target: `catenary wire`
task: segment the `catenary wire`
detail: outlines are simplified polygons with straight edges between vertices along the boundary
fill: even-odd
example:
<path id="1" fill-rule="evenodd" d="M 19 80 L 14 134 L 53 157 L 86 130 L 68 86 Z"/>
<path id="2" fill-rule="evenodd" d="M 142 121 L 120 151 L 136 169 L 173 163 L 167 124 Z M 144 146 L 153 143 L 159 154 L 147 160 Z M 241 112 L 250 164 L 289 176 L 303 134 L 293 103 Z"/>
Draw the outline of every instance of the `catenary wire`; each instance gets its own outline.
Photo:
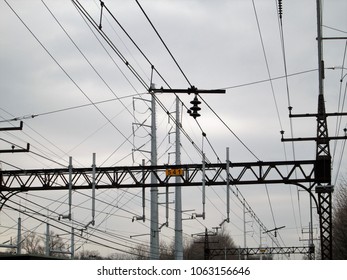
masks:
<path id="1" fill-rule="evenodd" d="M 278 13 L 278 17 L 279 29 L 281 45 L 282 57 L 283 61 L 285 82 L 286 88 L 287 100 L 289 112 L 292 109 L 289 87 L 288 71 L 286 54 L 285 41 L 283 21 L 283 13 L 282 0 L 275 0 L 276 6 Z M 293 199 L 292 186 L 289 186 L 289 189 L 293 214 L 294 222 L 297 229 L 297 222 L 295 212 L 294 203 Z M 290 129 L 291 137 L 294 138 L 293 126 L 293 122 L 291 117 L 290 120 Z M 294 140 L 292 143 L 292 153 L 294 161 L 296 160 L 296 156 Z M 302 229 L 301 208 L 300 203 L 298 199 L 298 206 L 300 223 Z M 285 159 L 287 162 L 287 156 L 286 147 L 283 142 L 283 146 Z M 298 187 L 296 187 L 297 193 L 298 191 Z M 299 236 L 298 228 L 297 233 Z M 296 170 L 295 175 L 296 177 Z"/>

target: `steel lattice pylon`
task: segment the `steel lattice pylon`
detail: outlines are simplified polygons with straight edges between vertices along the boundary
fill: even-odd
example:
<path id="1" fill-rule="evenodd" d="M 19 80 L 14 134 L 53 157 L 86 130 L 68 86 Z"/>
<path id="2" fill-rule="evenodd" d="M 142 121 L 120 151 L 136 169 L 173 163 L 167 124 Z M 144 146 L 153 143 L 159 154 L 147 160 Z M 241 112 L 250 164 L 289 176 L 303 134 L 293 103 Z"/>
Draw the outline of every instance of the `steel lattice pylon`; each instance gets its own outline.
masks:
<path id="1" fill-rule="evenodd" d="M 316 186 L 316 192 L 318 195 L 318 199 L 319 209 L 318 209 L 320 224 L 320 230 L 321 252 L 321 259 L 324 260 L 333 258 L 332 249 L 332 198 L 333 186 L 328 185 L 326 186 Z"/>

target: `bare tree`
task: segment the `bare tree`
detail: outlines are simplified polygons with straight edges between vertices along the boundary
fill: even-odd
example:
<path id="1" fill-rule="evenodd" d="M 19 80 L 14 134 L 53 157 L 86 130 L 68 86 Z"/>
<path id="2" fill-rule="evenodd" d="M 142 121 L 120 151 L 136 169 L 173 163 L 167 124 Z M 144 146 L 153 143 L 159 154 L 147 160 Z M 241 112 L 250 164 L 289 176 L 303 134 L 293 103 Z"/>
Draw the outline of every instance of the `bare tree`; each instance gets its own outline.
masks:
<path id="1" fill-rule="evenodd" d="M 31 233 L 26 234 L 23 239 L 22 247 L 27 254 L 38 255 L 45 255 L 46 253 L 45 247 L 46 245 L 46 239 L 33 232 L 29 232 Z M 50 254 L 48 255 L 61 258 L 67 258 L 67 256 L 64 252 L 68 251 L 67 250 L 66 246 L 62 238 L 54 233 L 52 230 L 50 233 L 49 240 Z"/>
<path id="2" fill-rule="evenodd" d="M 160 259 L 163 260 L 170 260 L 174 259 L 174 243 L 169 244 L 161 241 L 159 250 L 160 252 Z"/>
<path id="3" fill-rule="evenodd" d="M 60 236 L 56 234 L 52 231 L 50 231 L 50 240 L 49 244 L 50 248 L 50 256 L 52 256 L 60 258 L 66 258 L 69 256 L 66 254 L 68 250 L 66 245 L 64 241 Z"/>
<path id="4" fill-rule="evenodd" d="M 132 255 L 129 253 L 118 253 L 117 252 L 109 254 L 106 258 L 108 260 L 135 260 L 136 258 Z"/>
<path id="5" fill-rule="evenodd" d="M 95 250 L 84 250 L 78 253 L 77 253 L 75 258 L 81 260 L 99 260 L 103 259 L 99 251 Z"/>
<path id="6" fill-rule="evenodd" d="M 140 244 L 136 246 L 131 250 L 131 254 L 135 257 L 136 260 L 144 260 L 149 259 L 149 248 L 148 246 L 143 244 Z"/>
<path id="7" fill-rule="evenodd" d="M 333 230 L 333 259 L 342 259 L 347 260 L 347 180 L 343 180 L 342 184 L 340 185 L 338 190 L 335 191 L 334 195 Z"/>
<path id="8" fill-rule="evenodd" d="M 42 238 L 35 233 L 33 232 L 31 232 L 25 235 L 22 247 L 26 252 L 27 254 L 40 255 L 44 255 L 44 246 L 42 240 Z"/>
<path id="9" fill-rule="evenodd" d="M 235 244 L 231 236 L 223 229 L 222 230 L 212 234 L 209 233 L 201 234 L 198 237 L 185 247 L 184 254 L 184 259 L 190 259 L 201 260 L 207 258 L 208 260 L 211 256 L 211 251 L 214 249 L 221 249 L 236 248 Z M 223 255 L 213 256 L 213 259 L 237 259 L 237 256 Z"/>

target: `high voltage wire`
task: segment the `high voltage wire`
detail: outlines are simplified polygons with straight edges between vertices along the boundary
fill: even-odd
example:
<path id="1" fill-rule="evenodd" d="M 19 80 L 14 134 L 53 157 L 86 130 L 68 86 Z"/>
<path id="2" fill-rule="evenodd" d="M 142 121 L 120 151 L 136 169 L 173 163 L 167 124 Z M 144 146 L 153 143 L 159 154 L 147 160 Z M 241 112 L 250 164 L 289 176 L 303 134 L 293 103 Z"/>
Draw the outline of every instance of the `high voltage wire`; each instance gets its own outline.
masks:
<path id="1" fill-rule="evenodd" d="M 126 58 L 119 50 L 114 44 L 110 38 L 100 29 L 98 24 L 95 21 L 80 3 L 76 0 L 71 0 L 74 5 L 83 15 L 93 27 L 97 30 L 99 34 L 105 41 L 109 46 L 117 55 L 121 60 L 127 67 L 140 83 L 144 88 L 148 90 L 149 88 L 148 84 L 147 83 L 129 62 Z"/>
<path id="2" fill-rule="evenodd" d="M 220 87 L 219 89 L 232 89 L 244 87 L 250 86 L 262 83 L 266 83 L 272 81 L 285 78 L 285 79 L 288 77 L 295 76 L 318 71 L 318 69 L 310 69 L 312 70 L 307 70 L 294 73 L 281 76 L 273 77 L 272 77 L 269 79 L 265 79 L 257 81 L 251 82 L 246 83 L 237 85 L 224 87 Z"/>
<path id="3" fill-rule="evenodd" d="M 282 55 L 285 77 L 286 92 L 287 96 L 288 109 L 291 110 L 291 101 L 290 96 L 288 75 L 287 62 L 285 44 L 284 30 L 283 23 L 283 13 L 282 0 L 275 1 L 278 13 L 279 33 L 280 33 L 281 47 Z M 294 222 L 297 228 L 297 223 L 294 206 L 293 197 L 291 186 L 289 186 L 289 187 L 291 202 L 293 213 Z M 301 208 L 299 200 L 299 195 L 298 198 L 298 204 L 299 216 L 301 228 L 302 228 L 301 213 Z M 295 136 L 294 135 L 293 130 L 293 125 L 292 118 L 290 118 L 290 129 L 291 137 Z M 295 145 L 293 141 L 292 143 L 292 147 L 293 159 L 296 160 Z M 284 143 L 283 144 L 284 153 L 285 157 L 285 160 L 287 160 L 287 156 L 286 147 Z M 296 189 L 298 193 L 298 188 L 296 188 Z M 299 235 L 298 230 L 297 233 Z"/>
<path id="4" fill-rule="evenodd" d="M 164 41 L 159 33 L 148 16 L 147 14 L 142 7 L 138 0 L 135 0 L 138 5 L 148 21 L 161 41 L 168 52 L 178 68 L 186 80 L 189 85 L 192 86 L 192 85 L 185 74 L 175 58 L 165 42 Z"/>
<path id="5" fill-rule="evenodd" d="M 266 67 L 270 82 L 271 88 L 272 93 L 276 109 L 278 119 L 281 130 L 283 130 L 278 106 L 277 101 L 274 90 L 273 84 L 271 79 L 271 75 L 268 61 L 265 49 L 265 47 L 261 30 L 258 14 L 256 6 L 254 0 L 252 0 L 252 3 L 255 16 L 257 25 L 258 32 L 260 39 L 263 53 L 265 61 Z M 268 201 L 270 207 L 271 213 L 275 227 L 276 229 L 276 223 L 273 210 L 272 205 L 269 194 L 267 185 L 265 185 L 266 193 L 267 193 Z"/>
<path id="6" fill-rule="evenodd" d="M 116 242 L 98 235 L 94 234 L 89 237 L 86 237 L 82 235 L 79 236 L 79 238 L 85 240 L 89 243 L 91 243 L 103 247 L 115 250 L 120 252 L 138 256 L 142 256 L 131 251 L 127 251 L 118 247 L 115 247 L 115 245 L 121 246 L 130 249 L 134 248 L 133 247 L 123 244 L 125 243 Z M 6 208 L 8 208 L 18 212 L 33 219 L 42 223 L 42 224 L 46 224 L 48 222 L 46 221 L 36 217 L 25 211 L 6 205 Z M 48 224 L 53 227 L 62 231 L 69 234 L 71 233 L 70 231 L 54 224 L 50 221 Z M 104 242 L 107 242 L 114 245 L 109 245 Z M 60 222 L 60 224 L 66 226 L 66 225 Z M 33 214 L 37 213 L 36 212 L 35 210 Z M 96 241 L 99 240 L 101 241 Z"/>
<path id="7" fill-rule="evenodd" d="M 11 122 L 15 121 L 26 120 L 35 118 L 48 115 L 65 112 L 67 111 L 79 109 L 87 107 L 94 106 L 93 104 L 89 103 L 88 104 L 84 104 L 80 105 L 72 106 L 60 109 L 53 110 L 51 111 L 34 114 L 29 114 L 22 116 L 15 117 L 8 119 L 1 120 L 0 123 L 3 122 Z M 120 100 L 137 96 L 141 96 L 143 94 L 132 94 L 130 95 L 113 98 L 101 101 L 94 102 L 95 105 L 103 104 Z M 1 108 L 0 108 L 1 110 L 5 110 Z"/>
<path id="8" fill-rule="evenodd" d="M 261 42 L 262 50 L 268 75 L 272 94 L 276 109 L 278 119 L 281 130 L 283 130 L 282 128 L 282 124 L 279 112 L 279 110 L 276 97 L 274 90 L 274 87 L 272 82 L 271 75 L 270 71 L 269 64 L 266 52 L 263 38 L 260 25 L 257 9 L 255 4 L 254 0 L 252 0 L 253 8 L 256 20 L 259 37 Z"/>
<path id="9" fill-rule="evenodd" d="M 69 225 L 63 222 L 63 220 L 59 220 L 57 221 L 50 216 L 48 216 L 28 207 L 25 208 L 32 212 L 32 214 L 47 218 L 50 220 L 62 225 L 70 227 L 72 225 Z M 113 240 L 103 238 L 95 234 L 92 235 L 97 238 L 102 239 L 107 242 L 113 243 L 119 245 L 126 247 L 130 249 L 133 248 L 121 243 L 113 241 Z M 48 211 L 54 214 L 58 217 L 60 213 L 54 212 L 55 211 L 44 207 L 37 205 L 38 206 L 43 209 L 41 211 L 47 210 Z M 21 212 L 21 211 L 10 206 L 6 205 L 6 207 L 21 213 L 26 214 L 28 214 L 25 212 Z M 73 221 L 75 225 L 79 225 L 82 229 L 85 225 L 81 223 L 76 221 Z M 93 228 L 93 230 L 98 232 L 99 233 L 105 234 L 106 233 L 102 231 L 97 229 L 98 228 Z M 135 243 L 138 244 L 138 242 L 134 241 L 131 239 L 127 238 L 127 242 L 131 243 Z M 114 236 L 115 235 L 110 235 L 111 237 L 125 240 L 124 237 Z M 13 201 L 11 202 L 18 205 L 20 205 L 19 204 Z M 41 220 L 42 223 L 46 223 L 46 221 Z M 32 201 L 27 201 L 34 204 L 36 204 Z M 69 232 L 68 230 L 64 230 L 65 232 Z M 92 240 L 88 239 L 88 241 L 92 241 L 93 242 Z M 78 236 L 83 239 L 82 236 Z M 34 216 L 30 215 L 28 215 L 32 217 Z M 62 230 L 64 229 L 60 228 L 58 228 Z M 24 199 L 23 197 L 20 199 Z M 104 245 L 106 244 L 102 244 L 100 245 Z"/>
<path id="10" fill-rule="evenodd" d="M 118 207 L 114 207 L 114 205 L 107 203 L 103 200 L 97 200 L 100 202 L 106 204 L 106 207 L 110 206 L 112 206 L 112 208 L 117 208 L 117 210 L 125 210 L 123 209 Z M 46 206 L 42 211 L 46 209 L 55 214 L 57 217 L 59 214 L 60 213 L 56 212 L 58 210 L 48 210 L 50 209 Z M 91 234 L 91 232 L 96 230 L 99 232 L 104 232 L 101 230 L 96 229 L 98 228 L 90 228 L 88 232 L 88 234 Z M 52 201 L 53 202 L 49 205 L 53 205 L 51 204 L 58 201 L 55 200 L 51 200 L 44 197 L 40 197 L 40 198 Z M 26 200 L 31 203 L 35 204 L 37 206 L 41 206 L 37 204 L 30 200 L 22 198 L 22 199 Z M 106 214 L 106 211 L 105 213 L 106 208 L 104 210 L 98 211 L 99 214 L 103 214 L 102 213 Z M 40 196 L 32 195 L 30 196 L 33 197 L 38 197 Z M 83 224 L 79 222 L 79 223 L 82 228 L 84 224 Z M 46 215 L 44 214 L 40 214 L 44 217 L 46 217 Z M 86 195 L 77 191 L 77 193 L 83 194 L 83 195 L 88 196 Z M 128 203 L 126 202 L 124 202 L 124 205 Z M 79 207 L 80 209 L 81 205 L 80 205 L 76 207 Z M 136 213 L 131 213 L 134 215 L 136 215 Z M 167 228 L 169 228 L 173 230 L 173 228 L 169 227 Z M 118 236 L 115 237 L 118 238 L 122 238 Z M 65 202 L 61 202 L 65 204 L 67 203 Z M 85 203 L 83 202 L 79 203 L 81 204 Z M 106 216 L 104 220 L 108 217 Z M 99 223 L 101 224 L 103 221 Z M 37 213 L 38 215 L 38 212 L 34 212 Z M 123 237 L 124 241 L 125 239 Z M 126 239 L 126 240 L 130 241 L 127 239 Z M 112 215 L 114 215 L 113 213 Z M 75 222 L 76 224 L 76 221 Z"/>
<path id="11" fill-rule="evenodd" d="M 347 42 L 346 40 L 344 51 L 342 62 L 340 79 L 339 94 L 337 109 L 337 112 L 341 113 L 343 111 L 346 99 L 347 85 L 347 83 L 345 83 L 345 86 L 344 95 L 342 98 L 343 85 L 343 81 L 345 77 L 344 73 L 346 60 L 347 50 Z M 342 116 L 339 116 L 336 124 L 335 131 L 335 136 L 338 136 L 339 132 L 341 128 Z M 334 160 L 337 147 L 337 140 L 334 144 L 333 153 L 333 160 Z M 337 176 L 338 178 L 338 173 Z"/>

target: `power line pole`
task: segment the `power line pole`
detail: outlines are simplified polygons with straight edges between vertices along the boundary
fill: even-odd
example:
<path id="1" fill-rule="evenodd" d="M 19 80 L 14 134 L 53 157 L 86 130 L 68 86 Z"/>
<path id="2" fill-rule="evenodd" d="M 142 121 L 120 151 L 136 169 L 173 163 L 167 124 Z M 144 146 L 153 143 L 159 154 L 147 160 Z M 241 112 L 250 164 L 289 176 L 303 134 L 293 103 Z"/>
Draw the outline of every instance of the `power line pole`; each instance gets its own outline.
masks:
<path id="1" fill-rule="evenodd" d="M 182 201 L 181 186 L 179 185 L 181 182 L 181 177 L 176 176 L 175 181 L 177 185 L 175 188 L 175 260 L 183 260 L 183 239 L 182 234 L 183 236 L 182 219 Z M 181 165 L 180 132 L 180 125 L 181 127 L 180 118 L 180 104 L 179 99 L 180 98 L 176 97 L 176 144 L 175 149 L 176 165 Z"/>
<path id="2" fill-rule="evenodd" d="M 153 185 L 156 185 L 157 181 L 155 174 L 152 171 L 151 176 L 151 184 L 152 184 L 150 192 L 151 192 L 151 211 L 150 234 L 150 259 L 155 260 L 159 260 L 159 224 L 158 201 L 158 187 Z M 151 165 L 156 167 L 157 163 L 157 141 L 156 136 L 157 138 L 156 117 L 156 104 L 155 100 L 154 93 L 152 93 L 151 98 Z"/>

